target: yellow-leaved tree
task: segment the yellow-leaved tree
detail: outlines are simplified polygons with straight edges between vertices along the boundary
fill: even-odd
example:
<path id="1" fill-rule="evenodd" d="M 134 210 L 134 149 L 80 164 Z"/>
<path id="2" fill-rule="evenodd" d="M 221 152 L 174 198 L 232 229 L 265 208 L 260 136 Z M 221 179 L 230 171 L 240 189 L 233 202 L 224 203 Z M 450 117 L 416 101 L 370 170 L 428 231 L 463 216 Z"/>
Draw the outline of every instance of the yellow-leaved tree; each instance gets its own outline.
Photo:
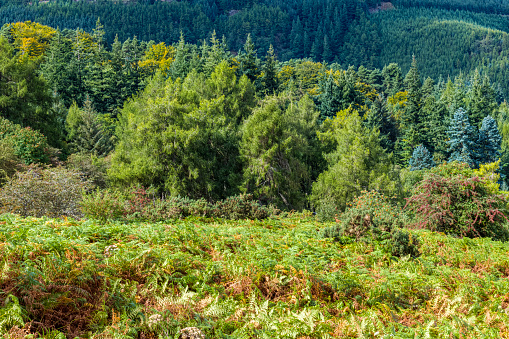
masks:
<path id="1" fill-rule="evenodd" d="M 19 51 L 20 57 L 36 58 L 44 54 L 48 47 L 50 41 L 56 32 L 56 30 L 48 26 L 42 25 L 38 23 L 29 21 L 19 22 L 10 25 L 10 33 L 14 41 L 14 45 Z"/>
<path id="2" fill-rule="evenodd" d="M 163 75 L 167 75 L 167 71 L 168 71 L 171 65 L 174 60 L 174 50 L 173 46 L 166 46 L 164 42 L 157 44 L 153 44 L 145 53 L 142 59 L 139 63 L 139 66 L 144 74 L 149 75 L 153 74 L 159 70 Z"/>

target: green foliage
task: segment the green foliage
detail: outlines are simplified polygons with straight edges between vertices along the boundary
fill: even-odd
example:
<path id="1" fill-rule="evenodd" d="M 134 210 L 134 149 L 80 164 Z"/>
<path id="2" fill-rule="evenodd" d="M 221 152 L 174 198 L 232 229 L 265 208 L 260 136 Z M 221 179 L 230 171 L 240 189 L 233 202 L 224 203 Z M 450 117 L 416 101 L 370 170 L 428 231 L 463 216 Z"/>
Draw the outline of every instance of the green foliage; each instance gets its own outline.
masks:
<path id="1" fill-rule="evenodd" d="M 105 188 L 107 185 L 107 171 L 110 165 L 110 157 L 102 158 L 97 156 L 93 154 L 87 153 L 76 153 L 70 155 L 67 159 L 66 164 L 66 168 L 80 172 L 84 178 L 94 186 L 100 188 Z"/>
<path id="2" fill-rule="evenodd" d="M 107 133 L 100 122 L 97 114 L 93 109 L 91 101 L 87 98 L 85 101 L 83 109 L 78 108 L 75 102 L 70 108 L 66 120 L 66 127 L 71 148 L 76 153 L 89 153 L 98 156 L 106 156 L 113 148 L 111 138 Z"/>
<path id="3" fill-rule="evenodd" d="M 394 229 L 391 234 L 388 244 L 390 246 L 391 254 L 394 256 L 399 257 L 408 256 L 415 257 L 419 256 L 419 246 L 420 242 L 419 237 L 414 235 L 406 230 L 398 229 Z"/>
<path id="4" fill-rule="evenodd" d="M 494 239 L 505 241 L 509 239 L 509 234 L 506 226 L 507 220 L 505 215 L 507 203 L 505 197 L 498 192 L 493 192 L 486 179 L 477 177 L 467 164 L 454 162 L 441 165 L 424 174 L 423 180 L 414 187 L 411 197 L 407 199 L 406 208 L 415 214 L 415 222 L 418 227 L 429 229 L 433 231 L 443 232 L 459 236 L 474 237 L 490 237 Z"/>
<path id="5" fill-rule="evenodd" d="M 369 130 L 364 127 L 357 111 L 347 110 L 339 113 L 333 121 L 327 120 L 323 131 L 320 135 L 321 141 L 330 142 L 334 145 L 334 150 L 325 156 L 328 164 L 328 169 L 320 174 L 312 189 L 311 201 L 318 208 L 324 200 L 331 196 L 339 210 L 344 210 L 347 204 L 364 190 L 379 190 L 389 196 L 399 192 L 399 177 L 392 162 L 392 156 L 386 152 L 379 142 L 378 138 L 379 132 L 375 130 Z"/>
<path id="6" fill-rule="evenodd" d="M 311 143 L 316 134 L 318 113 L 312 100 L 307 95 L 297 102 L 293 102 L 293 98 L 289 97 L 286 92 L 277 97 L 267 97 L 245 122 L 242 129 L 241 153 L 246 163 L 243 187 L 248 192 L 252 192 L 256 198 L 265 202 L 276 204 L 279 208 L 294 209 L 301 209 L 306 201 L 305 195 L 310 187 L 310 165 L 313 159 Z"/>
<path id="7" fill-rule="evenodd" d="M 237 147 L 239 139 L 238 130 L 240 122 L 248 116 L 254 104 L 254 88 L 246 77 L 237 78 L 226 62 L 222 62 L 208 78 L 194 70 L 184 79 L 164 80 L 159 75 L 153 79 L 142 94 L 126 103 L 123 109 L 118 132 L 118 144 L 112 157 L 112 166 L 108 173 L 113 182 L 128 186 L 132 184 L 153 185 L 162 192 L 167 192 L 174 197 L 179 195 L 193 197 L 222 198 L 236 193 L 240 177 L 239 153 Z"/>
<path id="8" fill-rule="evenodd" d="M 324 229 L 323 236 L 329 238 L 334 238 L 337 240 L 341 237 L 351 237 L 357 240 L 383 240 L 388 238 L 393 229 L 404 226 L 404 216 L 401 209 L 391 204 L 388 198 L 376 191 L 365 191 L 358 197 L 357 197 L 350 203 L 345 212 L 340 215 L 338 224 Z"/>
<path id="9" fill-rule="evenodd" d="M 2 307 L 0 307 L 0 331 L 5 334 L 8 330 L 14 326 L 24 327 L 25 320 L 27 316 L 26 311 L 20 305 L 18 298 L 12 294 L 8 294 L 5 298 L 2 303 Z"/>
<path id="10" fill-rule="evenodd" d="M 15 124 L 4 118 L 0 117 L 0 140 L 11 146 L 14 151 L 14 155 L 21 159 L 27 165 L 34 163 L 45 163 L 49 161 L 48 149 L 49 147 L 45 136 L 29 127 L 22 128 L 20 125 Z"/>
<path id="11" fill-rule="evenodd" d="M 276 209 L 271 206 L 267 207 L 262 206 L 249 194 L 234 196 L 212 203 L 202 199 L 195 200 L 184 197 L 157 198 L 142 187 L 132 187 L 129 191 L 113 190 L 98 190 L 84 196 L 81 206 L 86 217 L 102 220 L 149 221 L 153 222 L 186 218 L 190 216 L 212 218 L 223 218 L 232 220 L 245 219 L 264 219 L 276 213 Z"/>
<path id="12" fill-rule="evenodd" d="M 235 337 L 258 337 L 289 339 L 307 336 L 313 338 L 338 338 L 375 337 L 398 336 L 412 338 L 462 336 L 469 339 L 502 336 L 509 320 L 505 298 L 509 292 L 507 251 L 509 244 L 483 239 L 460 239 L 429 231 L 409 231 L 412 239 L 420 239 L 419 260 L 411 260 L 406 254 L 396 259 L 385 242 L 335 242 L 321 238 L 319 232 L 323 225 L 300 213 L 284 218 L 273 218 L 262 221 L 231 221 L 190 218 L 169 223 L 138 223 L 82 221 L 24 218 L 12 215 L 0 215 L 0 283 L 5 292 L 0 302 L 9 294 L 15 296 L 25 314 L 24 323 L 32 324 L 31 331 L 34 337 L 57 336 L 59 331 L 67 337 L 179 337 L 181 328 L 196 327 L 208 338 Z M 2 336 L 19 337 L 19 327 L 5 327 Z"/>
<path id="13" fill-rule="evenodd" d="M 14 152 L 14 150 L 10 144 L 4 140 L 0 140 L 0 187 L 7 181 L 7 179 L 16 173 L 16 171 L 21 170 L 21 164 L 18 158 Z"/>
<path id="14" fill-rule="evenodd" d="M 18 173 L 7 181 L 6 185 L 0 190 L 0 211 L 19 214 L 25 216 L 32 216 L 39 217 L 43 216 L 56 217 L 66 216 L 75 218 L 79 218 L 81 214 L 79 206 L 82 196 L 84 190 L 88 189 L 88 183 L 83 181 L 80 173 L 60 167 L 54 168 L 31 165 L 26 171 Z"/>

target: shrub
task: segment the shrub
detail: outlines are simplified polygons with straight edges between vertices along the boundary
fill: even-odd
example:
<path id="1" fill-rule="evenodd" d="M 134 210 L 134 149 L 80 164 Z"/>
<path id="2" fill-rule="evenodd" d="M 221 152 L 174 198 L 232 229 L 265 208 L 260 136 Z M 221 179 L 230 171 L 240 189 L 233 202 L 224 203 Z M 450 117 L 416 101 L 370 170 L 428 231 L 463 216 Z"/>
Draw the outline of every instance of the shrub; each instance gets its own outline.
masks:
<path id="1" fill-rule="evenodd" d="M 117 190 L 101 190 L 97 189 L 97 190 L 84 195 L 80 204 L 82 213 L 87 217 L 105 221 L 109 219 L 120 219 L 124 216 L 125 206 L 125 194 Z"/>
<path id="2" fill-rule="evenodd" d="M 400 208 L 392 205 L 389 200 L 381 193 L 374 191 L 364 191 L 362 195 L 356 198 L 348 206 L 345 212 L 341 214 L 340 219 L 336 225 L 325 229 L 322 236 L 338 239 L 345 236 L 354 238 L 358 240 L 362 239 L 366 240 L 370 238 L 377 240 L 386 239 L 394 227 L 399 227 L 403 226 L 404 216 Z"/>
<path id="3" fill-rule="evenodd" d="M 4 140 L 0 140 L 0 187 L 11 177 L 18 171 L 22 169 L 19 158 L 15 155 L 14 150 L 11 145 Z"/>
<path id="4" fill-rule="evenodd" d="M 41 133 L 28 127 L 23 128 L 19 125 L 15 124 L 4 118 L 0 117 L 0 140 L 5 140 L 14 150 L 14 154 L 23 161 L 27 165 L 34 163 L 47 163 L 49 160 L 48 148 L 49 149 L 46 137 Z"/>
<path id="5" fill-rule="evenodd" d="M 82 173 L 85 178 L 89 181 L 95 186 L 101 188 L 105 188 L 107 184 L 107 177 L 106 172 L 110 165 L 110 157 L 102 158 L 92 154 L 82 153 L 77 153 L 69 156 L 67 160 L 66 167 L 70 169 L 76 170 Z"/>
<path id="6" fill-rule="evenodd" d="M 139 186 L 134 186 L 126 192 L 111 190 L 95 191 L 85 196 L 81 204 L 83 213 L 88 217 L 102 220 L 113 219 L 120 219 L 128 221 L 161 221 L 169 219 L 181 219 L 189 216 L 225 218 L 234 220 L 241 219 L 264 219 L 275 213 L 276 210 L 262 206 L 258 202 L 254 201 L 252 195 L 243 195 L 231 197 L 214 203 L 208 202 L 204 199 L 192 199 L 185 197 L 156 198 L 144 188 Z"/>
<path id="7" fill-rule="evenodd" d="M 213 207 L 213 215 L 218 217 L 235 220 L 240 219 L 264 219 L 270 216 L 270 212 L 268 208 L 262 206 L 257 202 L 254 199 L 252 194 L 244 194 L 226 198 L 226 199 L 217 202 Z"/>
<path id="8" fill-rule="evenodd" d="M 424 175 L 423 180 L 413 189 L 411 197 L 407 199 L 406 209 L 415 214 L 415 226 L 446 233 L 469 237 L 490 237 L 500 240 L 506 240 L 508 235 L 504 226 L 507 220 L 505 214 L 506 198 L 501 194 L 493 193 L 488 179 L 477 177 L 467 164 L 455 162 L 439 166 Z"/>
<path id="9" fill-rule="evenodd" d="M 416 257 L 420 255 L 419 251 L 419 247 L 420 241 L 419 237 L 413 234 L 406 230 L 400 229 L 394 229 L 392 232 L 387 244 L 390 249 L 390 251 L 393 256 L 400 257 L 409 255 L 412 257 Z"/>
<path id="10" fill-rule="evenodd" d="M 6 212 L 19 214 L 25 216 L 32 216 L 39 217 L 43 216 L 54 217 L 67 216 L 77 218 L 81 217 L 80 207 L 83 191 L 89 188 L 88 182 L 83 181 L 79 172 L 66 169 L 62 167 L 53 168 L 30 165 L 26 172 L 18 173 L 13 177 L 9 179 L 7 183 L 0 191 L 0 212 Z"/>
<path id="11" fill-rule="evenodd" d="M 334 198 L 328 195 L 321 199 L 317 205 L 316 211 L 317 219 L 321 222 L 334 221 L 338 214 L 338 206 Z"/>

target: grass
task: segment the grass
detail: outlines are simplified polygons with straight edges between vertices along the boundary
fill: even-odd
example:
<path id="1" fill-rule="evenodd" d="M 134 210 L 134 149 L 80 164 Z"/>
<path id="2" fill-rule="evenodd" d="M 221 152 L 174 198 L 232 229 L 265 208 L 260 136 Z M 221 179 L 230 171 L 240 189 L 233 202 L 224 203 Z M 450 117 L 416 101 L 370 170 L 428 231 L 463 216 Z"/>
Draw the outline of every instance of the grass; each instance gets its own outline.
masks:
<path id="1" fill-rule="evenodd" d="M 341 244 L 320 237 L 320 232 L 326 225 L 300 213 L 283 218 L 260 221 L 227 221 L 219 219 L 193 219 L 164 223 L 105 223 L 85 221 L 27 218 L 10 215 L 0 215 L 0 338 L 40 337 L 47 338 L 178 338 L 180 329 L 187 327 L 198 327 L 210 338 L 509 338 L 509 244 L 483 239 L 461 239 L 425 231 L 412 231 L 421 237 L 421 256 L 415 259 L 391 257 L 380 244 L 349 243 Z"/>

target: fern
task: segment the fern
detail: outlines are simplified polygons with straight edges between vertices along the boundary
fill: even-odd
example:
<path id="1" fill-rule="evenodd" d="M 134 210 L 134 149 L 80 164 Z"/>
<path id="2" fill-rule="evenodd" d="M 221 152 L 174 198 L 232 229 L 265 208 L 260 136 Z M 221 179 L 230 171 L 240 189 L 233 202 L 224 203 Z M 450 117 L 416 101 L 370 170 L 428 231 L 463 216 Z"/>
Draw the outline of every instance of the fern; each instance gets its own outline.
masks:
<path id="1" fill-rule="evenodd" d="M 21 306 L 17 297 L 13 295 L 9 294 L 3 302 L 4 306 L 0 310 L 0 332 L 4 333 L 8 331 L 13 326 L 23 327 L 25 324 L 24 320 L 28 318 L 25 310 Z"/>

